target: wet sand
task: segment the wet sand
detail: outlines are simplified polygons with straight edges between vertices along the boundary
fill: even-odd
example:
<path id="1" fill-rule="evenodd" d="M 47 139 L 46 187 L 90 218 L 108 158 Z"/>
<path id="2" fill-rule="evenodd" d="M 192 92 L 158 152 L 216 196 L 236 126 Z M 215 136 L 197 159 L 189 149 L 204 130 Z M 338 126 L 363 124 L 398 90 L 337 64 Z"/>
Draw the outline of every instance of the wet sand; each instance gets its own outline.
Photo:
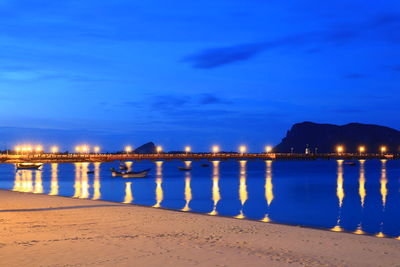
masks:
<path id="1" fill-rule="evenodd" d="M 321 230 L 196 214 L 107 202 L 23 193 L 0 190 L 0 266 L 193 266 L 363 266 L 400 266 L 400 240 L 325 231 Z"/>

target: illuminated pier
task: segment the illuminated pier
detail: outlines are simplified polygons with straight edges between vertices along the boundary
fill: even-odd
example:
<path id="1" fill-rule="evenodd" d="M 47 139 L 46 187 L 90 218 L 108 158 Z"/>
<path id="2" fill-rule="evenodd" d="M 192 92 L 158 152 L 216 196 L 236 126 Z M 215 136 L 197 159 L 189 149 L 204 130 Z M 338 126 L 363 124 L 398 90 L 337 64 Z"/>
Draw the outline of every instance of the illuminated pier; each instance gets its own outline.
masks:
<path id="1" fill-rule="evenodd" d="M 301 160 L 332 159 L 356 160 L 369 159 L 396 159 L 400 158 L 400 155 L 396 154 L 383 154 L 337 153 L 315 154 L 274 153 L 224 153 L 216 151 L 212 153 L 165 153 L 161 152 L 153 154 L 136 154 L 132 153 L 114 154 L 88 153 L 57 154 L 51 153 L 26 154 L 6 155 L 4 154 L 0 155 L 0 162 L 5 163 L 36 162 L 51 163 L 74 162 L 108 162 L 118 160 L 150 160 L 154 161 L 161 160 L 209 160 L 211 161 L 218 160 Z"/>

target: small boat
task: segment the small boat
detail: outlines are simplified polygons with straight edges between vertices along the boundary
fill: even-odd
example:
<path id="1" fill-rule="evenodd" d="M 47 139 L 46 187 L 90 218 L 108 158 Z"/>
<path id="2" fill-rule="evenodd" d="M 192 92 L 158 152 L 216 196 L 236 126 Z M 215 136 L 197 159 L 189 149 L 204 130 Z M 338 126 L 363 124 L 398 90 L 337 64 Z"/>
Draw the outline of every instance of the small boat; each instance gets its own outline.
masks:
<path id="1" fill-rule="evenodd" d="M 344 162 L 345 165 L 351 166 L 355 166 L 356 164 L 356 162 L 352 161 L 347 161 L 349 162 Z"/>
<path id="2" fill-rule="evenodd" d="M 41 163 L 17 163 L 16 165 L 16 169 L 19 170 L 36 170 L 42 167 L 43 164 Z"/>
<path id="3" fill-rule="evenodd" d="M 181 171 L 191 171 L 192 169 L 192 167 L 179 167 L 177 168 Z"/>
<path id="4" fill-rule="evenodd" d="M 121 165 L 120 164 L 119 169 L 123 171 L 124 170 L 128 170 L 128 167 L 123 165 Z"/>
<path id="5" fill-rule="evenodd" d="M 112 168 L 110 169 L 113 177 L 116 177 L 121 176 L 125 173 L 117 171 L 116 172 L 115 168 Z"/>
<path id="6" fill-rule="evenodd" d="M 202 164 L 199 166 L 204 167 L 209 167 L 209 164 Z"/>
<path id="7" fill-rule="evenodd" d="M 122 178 L 143 178 L 147 176 L 150 170 L 151 169 L 147 169 L 142 171 L 136 172 L 128 172 L 122 173 Z"/>

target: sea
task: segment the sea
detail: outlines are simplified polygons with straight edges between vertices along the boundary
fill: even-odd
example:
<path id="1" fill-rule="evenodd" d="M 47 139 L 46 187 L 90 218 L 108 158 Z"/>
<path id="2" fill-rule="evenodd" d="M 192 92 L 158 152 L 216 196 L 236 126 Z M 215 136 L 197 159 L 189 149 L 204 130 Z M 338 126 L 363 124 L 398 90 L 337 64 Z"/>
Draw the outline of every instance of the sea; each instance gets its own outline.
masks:
<path id="1" fill-rule="evenodd" d="M 351 164 L 343 160 L 277 161 L 179 161 L 158 161 L 95 163 L 76 163 L 44 164 L 41 170 L 22 170 L 16 171 L 15 164 L 0 164 L 0 188 L 14 191 L 97 200 L 101 200 L 188 212 L 258 221 L 262 223 L 275 223 L 323 229 L 333 231 L 400 239 L 400 160 L 358 160 Z M 138 171 L 150 168 L 149 176 L 145 178 L 132 178 L 112 177 L 110 170 L 113 167 L 117 169 L 121 163 L 130 170 Z M 192 171 L 180 171 L 179 167 L 192 167 Z"/>

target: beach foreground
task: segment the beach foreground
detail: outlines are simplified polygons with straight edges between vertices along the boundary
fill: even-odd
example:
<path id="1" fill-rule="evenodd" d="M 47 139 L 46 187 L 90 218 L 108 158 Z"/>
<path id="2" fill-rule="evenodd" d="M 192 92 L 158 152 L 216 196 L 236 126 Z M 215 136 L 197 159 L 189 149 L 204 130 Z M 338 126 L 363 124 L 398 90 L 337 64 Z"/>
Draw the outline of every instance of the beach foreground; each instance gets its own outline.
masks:
<path id="1" fill-rule="evenodd" d="M 192 265 L 205 266 L 288 266 L 400 266 L 400 240 L 334 232 L 290 226 L 180 212 L 100 201 L 95 201 L 15 192 L 0 190 L 0 266 L 7 266 L 188 266 Z"/>

